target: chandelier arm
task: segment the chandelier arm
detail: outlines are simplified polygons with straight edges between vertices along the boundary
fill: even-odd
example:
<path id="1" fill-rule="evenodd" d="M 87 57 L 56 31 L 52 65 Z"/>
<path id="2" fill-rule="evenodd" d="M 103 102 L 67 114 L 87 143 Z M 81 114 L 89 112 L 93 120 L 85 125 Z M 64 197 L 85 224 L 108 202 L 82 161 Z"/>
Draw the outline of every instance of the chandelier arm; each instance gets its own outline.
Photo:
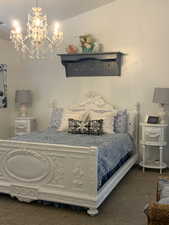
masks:
<path id="1" fill-rule="evenodd" d="M 61 44 L 63 40 L 62 39 L 58 40 L 56 41 L 58 42 L 55 42 L 49 39 L 49 38 L 45 39 L 50 43 L 48 44 L 51 44 L 54 49 L 57 49 L 60 44 L 60 42 Z"/>
<path id="2" fill-rule="evenodd" d="M 54 46 L 54 44 L 52 40 L 47 36 L 46 39 L 48 42 Z"/>
<path id="3" fill-rule="evenodd" d="M 26 49 L 29 53 L 30 54 L 31 54 L 31 50 L 29 48 L 25 43 L 26 40 L 29 39 L 26 35 L 25 38 L 22 38 L 18 41 L 21 42 L 22 48 L 22 49 Z"/>
<path id="4" fill-rule="evenodd" d="M 29 54 L 30 55 L 31 55 L 31 51 L 25 43 L 23 41 L 23 48 L 26 49 Z"/>
<path id="5" fill-rule="evenodd" d="M 28 49 L 29 54 L 30 53 L 30 49 L 28 48 L 26 44 L 23 43 L 23 47 L 24 46 L 27 51 Z"/>
<path id="6" fill-rule="evenodd" d="M 29 53 L 30 54 L 31 54 L 31 50 L 29 48 L 25 43 L 28 39 L 29 41 L 29 37 L 27 36 L 25 36 L 22 40 L 23 46 Z"/>
<path id="7" fill-rule="evenodd" d="M 24 39 L 18 39 L 20 40 L 15 39 L 15 42 L 16 46 L 15 46 L 18 51 L 20 49 L 24 54 L 24 49 L 26 49 L 26 50 L 30 55 L 31 53 L 30 49 L 26 46 L 26 45 L 23 40 Z M 18 45 L 18 46 L 17 47 L 17 45 Z"/>
<path id="8" fill-rule="evenodd" d="M 23 43 L 24 42 L 30 38 L 26 35 L 23 39 Z"/>
<path id="9" fill-rule="evenodd" d="M 60 43 L 63 41 L 63 37 L 62 39 L 58 39 L 57 41 L 53 41 L 47 36 L 46 40 L 51 44 L 54 46 L 52 47 L 57 47 L 59 44 Z"/>

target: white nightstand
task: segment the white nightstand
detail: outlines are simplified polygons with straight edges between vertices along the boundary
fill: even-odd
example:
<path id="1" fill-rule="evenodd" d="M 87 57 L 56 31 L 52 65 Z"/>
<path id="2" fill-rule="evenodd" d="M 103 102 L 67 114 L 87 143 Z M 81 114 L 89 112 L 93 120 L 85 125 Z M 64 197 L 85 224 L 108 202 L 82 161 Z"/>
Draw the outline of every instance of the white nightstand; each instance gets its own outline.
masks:
<path id="1" fill-rule="evenodd" d="M 141 123 L 142 131 L 142 135 L 141 144 L 143 148 L 143 161 L 139 163 L 141 164 L 139 165 L 143 167 L 143 173 L 145 170 L 145 168 L 160 169 L 160 173 L 162 173 L 162 169 L 166 168 L 167 166 L 167 164 L 163 162 L 163 152 L 164 148 L 167 144 L 166 139 L 166 132 L 168 124 L 153 124 Z M 154 148 L 149 149 L 151 148 L 149 146 L 154 147 L 152 146 L 156 146 L 159 151 L 159 160 L 147 160 L 146 154 L 148 150 L 153 150 Z"/>
<path id="2" fill-rule="evenodd" d="M 15 120 L 15 135 L 21 135 L 29 133 L 36 130 L 37 128 L 36 119 L 32 117 L 17 117 Z"/>

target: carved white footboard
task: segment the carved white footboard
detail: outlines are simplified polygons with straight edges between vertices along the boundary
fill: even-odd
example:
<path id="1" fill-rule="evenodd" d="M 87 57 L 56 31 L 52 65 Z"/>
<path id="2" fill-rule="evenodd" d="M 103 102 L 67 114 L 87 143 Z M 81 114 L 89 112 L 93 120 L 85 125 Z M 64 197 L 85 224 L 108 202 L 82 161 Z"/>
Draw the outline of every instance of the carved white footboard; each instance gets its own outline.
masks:
<path id="1" fill-rule="evenodd" d="M 12 196 L 16 196 L 19 200 L 30 202 L 30 201 L 39 199 L 67 203 L 84 206 L 90 208 L 96 208 L 97 184 L 97 147 L 79 147 L 59 145 L 45 144 L 22 142 L 0 140 L 0 192 L 7 193 Z"/>
<path id="2" fill-rule="evenodd" d="M 9 194 L 16 197 L 21 201 L 28 202 L 35 200 L 45 200 L 82 206 L 89 208 L 87 212 L 91 215 L 95 215 L 99 212 L 97 209 L 104 200 L 129 170 L 136 162 L 138 158 L 138 154 L 136 153 L 111 177 L 101 189 L 98 193 L 97 190 L 97 173 L 98 151 L 97 147 L 87 147 L 71 146 L 51 144 L 46 144 L 14 141 L 0 140 L 0 192 Z"/>

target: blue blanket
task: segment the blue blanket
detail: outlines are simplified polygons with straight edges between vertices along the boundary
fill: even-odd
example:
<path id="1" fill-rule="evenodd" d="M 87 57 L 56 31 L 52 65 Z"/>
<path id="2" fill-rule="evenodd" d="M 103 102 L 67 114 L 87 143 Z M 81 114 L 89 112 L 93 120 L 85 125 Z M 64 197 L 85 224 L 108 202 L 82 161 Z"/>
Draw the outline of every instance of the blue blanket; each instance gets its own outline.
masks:
<path id="1" fill-rule="evenodd" d="M 57 132 L 55 128 L 50 128 L 41 132 L 33 132 L 29 134 L 15 137 L 11 139 L 14 140 L 30 142 L 36 142 L 54 144 L 61 144 L 75 146 L 83 146 L 87 147 L 94 146 L 98 147 L 98 189 L 100 189 L 109 178 L 116 172 L 119 167 L 123 165 L 126 160 L 132 155 L 134 148 L 134 144 L 131 138 L 128 134 L 105 134 L 101 136 L 87 135 L 76 134 L 72 134 L 65 132 Z"/>

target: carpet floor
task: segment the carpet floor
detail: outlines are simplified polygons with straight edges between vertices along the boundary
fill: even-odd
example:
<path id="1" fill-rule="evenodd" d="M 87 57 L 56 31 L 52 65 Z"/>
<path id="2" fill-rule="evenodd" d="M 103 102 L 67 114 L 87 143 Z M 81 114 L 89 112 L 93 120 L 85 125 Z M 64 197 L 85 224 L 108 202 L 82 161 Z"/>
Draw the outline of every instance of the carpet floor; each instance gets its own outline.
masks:
<path id="1" fill-rule="evenodd" d="M 0 194 L 0 225 L 146 225 L 146 218 L 143 212 L 144 205 L 149 201 L 155 200 L 156 186 L 156 182 L 159 175 L 157 171 L 153 170 L 153 171 L 148 170 L 143 174 L 141 169 L 135 167 L 129 172 L 112 192 L 99 209 L 99 215 L 94 217 L 88 216 L 85 211 L 81 210 L 82 211 L 75 210 L 68 208 L 57 208 L 50 206 L 45 205 L 34 202 L 29 204 L 20 202 L 15 199 L 11 198 L 7 195 Z M 168 170 L 162 175 L 169 175 Z"/>

